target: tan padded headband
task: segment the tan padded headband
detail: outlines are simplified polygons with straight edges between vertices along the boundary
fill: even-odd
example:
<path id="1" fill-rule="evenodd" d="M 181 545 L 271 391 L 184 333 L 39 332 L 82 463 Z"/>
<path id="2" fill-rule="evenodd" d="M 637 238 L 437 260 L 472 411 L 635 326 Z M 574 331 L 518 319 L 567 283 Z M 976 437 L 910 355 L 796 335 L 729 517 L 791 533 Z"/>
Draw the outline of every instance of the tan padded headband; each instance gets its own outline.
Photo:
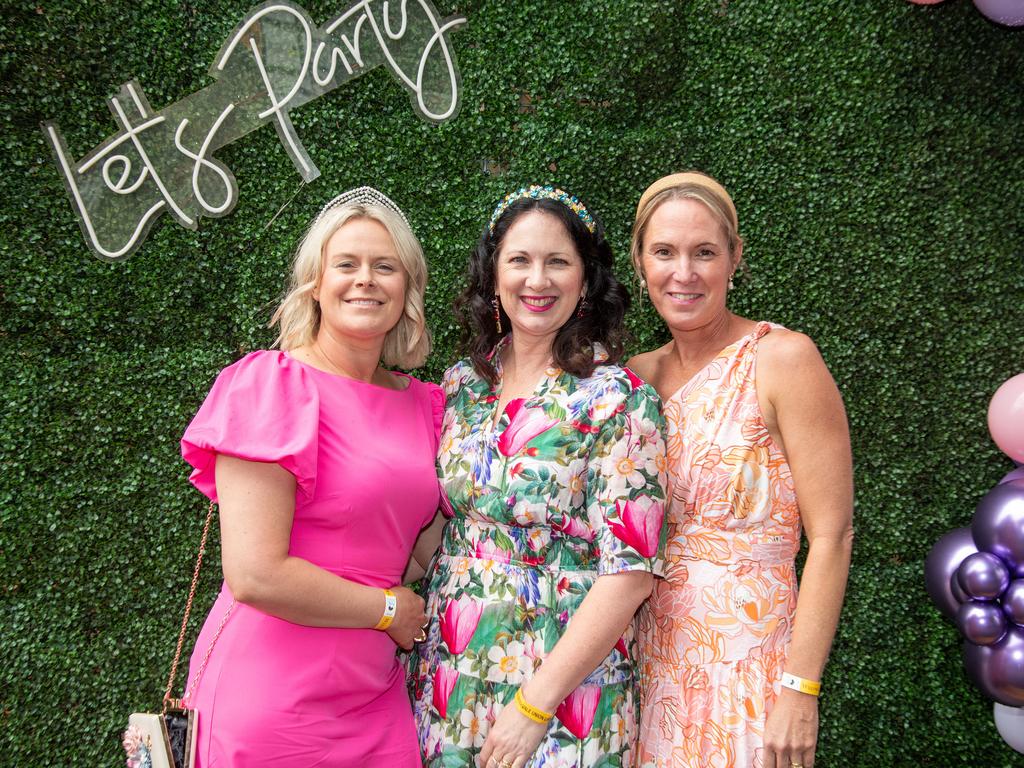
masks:
<path id="1" fill-rule="evenodd" d="M 654 196 L 665 190 L 685 185 L 701 187 L 716 194 L 726 203 L 728 213 L 734 230 L 738 231 L 738 218 L 735 206 L 730 196 L 723 186 L 707 175 L 697 172 L 684 172 L 669 175 L 661 178 L 650 185 L 640 198 L 637 208 L 637 215 Z"/>

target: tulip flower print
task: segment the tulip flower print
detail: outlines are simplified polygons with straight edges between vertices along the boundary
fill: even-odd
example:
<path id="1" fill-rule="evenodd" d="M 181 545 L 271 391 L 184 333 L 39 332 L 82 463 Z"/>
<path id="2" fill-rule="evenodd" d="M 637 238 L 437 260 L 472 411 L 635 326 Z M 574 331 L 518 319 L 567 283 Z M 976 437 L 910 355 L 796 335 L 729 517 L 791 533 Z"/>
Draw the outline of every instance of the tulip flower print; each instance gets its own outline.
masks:
<path id="1" fill-rule="evenodd" d="M 450 600 L 440 618 L 439 623 L 442 640 L 452 654 L 460 654 L 467 648 L 478 625 L 484 605 L 465 595 L 457 600 Z"/>
<path id="2" fill-rule="evenodd" d="M 506 410 L 510 414 L 511 420 L 499 439 L 497 444 L 498 450 L 502 455 L 509 457 L 516 455 L 524 448 L 529 441 L 546 431 L 560 422 L 548 416 L 541 408 L 523 407 L 521 399 L 511 402 Z"/>
<path id="3" fill-rule="evenodd" d="M 617 520 L 610 520 L 609 527 L 616 537 L 636 550 L 644 557 L 653 557 L 657 552 L 663 516 L 663 504 L 659 501 L 652 502 L 646 510 L 636 501 L 624 501 L 616 500 Z"/>
<path id="4" fill-rule="evenodd" d="M 433 704 L 439 715 L 443 719 L 447 717 L 447 707 L 450 696 L 460 674 L 455 670 L 440 664 L 435 671 L 433 678 Z"/>
<path id="5" fill-rule="evenodd" d="M 601 687 L 596 685 L 585 685 L 576 688 L 559 706 L 556 712 L 557 717 L 576 738 L 583 739 L 590 733 L 601 696 Z"/>

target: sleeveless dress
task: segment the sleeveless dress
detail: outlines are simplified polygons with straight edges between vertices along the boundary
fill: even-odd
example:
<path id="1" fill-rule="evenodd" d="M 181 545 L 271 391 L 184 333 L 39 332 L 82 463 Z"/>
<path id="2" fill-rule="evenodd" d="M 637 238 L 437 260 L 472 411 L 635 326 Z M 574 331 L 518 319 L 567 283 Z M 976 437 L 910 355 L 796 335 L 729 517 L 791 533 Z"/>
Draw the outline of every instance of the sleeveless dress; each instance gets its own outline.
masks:
<path id="1" fill-rule="evenodd" d="M 589 378 L 581 379 L 552 367 L 531 397 L 512 401 L 494 424 L 500 391 L 481 378 L 466 360 L 448 370 L 444 379 L 447 405 L 438 462 L 451 517 L 444 530 L 443 542 L 428 577 L 428 636 L 413 658 L 415 713 L 426 765 L 430 768 L 473 768 L 494 719 L 548 656 L 598 576 L 634 570 L 652 571 L 663 542 L 664 456 L 660 402 L 655 391 L 622 367 L 599 364 Z M 526 765 L 530 768 L 630 767 L 636 728 L 636 683 L 632 626 L 625 634 L 598 667 L 559 706 L 538 749 Z"/>
<path id="2" fill-rule="evenodd" d="M 444 399 L 439 387 L 409 377 L 409 387 L 399 392 L 325 372 L 276 351 L 256 351 L 222 371 L 181 441 L 183 457 L 196 468 L 190 479 L 207 496 L 215 500 L 215 457 L 218 452 L 252 461 L 275 462 L 295 476 L 297 484 L 289 553 L 349 580 L 382 588 L 399 583 L 418 532 L 433 517 L 440 499 L 434 459 Z M 219 626 L 224 626 L 188 704 L 198 712 L 197 768 L 293 766 L 417 768 L 421 765 L 404 672 L 396 657 L 397 646 L 386 633 L 376 630 L 302 626 L 235 602 L 225 582 L 197 640 L 188 677 L 192 686 Z"/>
<path id="3" fill-rule="evenodd" d="M 664 580 L 659 580 L 637 619 L 642 671 L 639 751 L 643 765 L 664 768 L 745 768 L 762 765 L 764 723 L 779 691 L 796 606 L 797 590 L 794 561 L 800 545 L 801 523 L 790 469 L 780 447 L 771 439 L 759 407 L 755 385 L 758 341 L 775 326 L 761 321 L 752 333 L 726 348 L 665 402 L 669 469 L 668 540 Z"/>

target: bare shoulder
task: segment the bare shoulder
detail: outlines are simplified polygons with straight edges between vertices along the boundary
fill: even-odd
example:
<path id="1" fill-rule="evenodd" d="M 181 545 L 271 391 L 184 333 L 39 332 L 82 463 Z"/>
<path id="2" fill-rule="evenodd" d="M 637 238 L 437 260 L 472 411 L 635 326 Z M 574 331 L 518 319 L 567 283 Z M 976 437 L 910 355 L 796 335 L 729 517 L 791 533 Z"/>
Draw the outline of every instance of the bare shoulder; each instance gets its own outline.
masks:
<path id="1" fill-rule="evenodd" d="M 775 407 L 791 401 L 799 403 L 801 408 L 809 408 L 812 402 L 819 400 L 830 408 L 842 408 L 840 395 L 833 378 L 817 346 L 809 336 L 799 332 L 782 329 L 774 329 L 761 340 L 758 353 L 757 370 L 758 389 Z"/>
<path id="2" fill-rule="evenodd" d="M 794 373 L 800 371 L 811 372 L 817 369 L 827 372 L 823 359 L 817 346 L 811 338 L 803 333 L 786 329 L 774 329 L 760 340 L 758 350 L 758 374 Z"/>
<path id="3" fill-rule="evenodd" d="M 658 348 L 632 356 L 624 365 L 645 381 L 650 383 L 657 378 L 665 358 L 671 348 L 671 342 Z"/>

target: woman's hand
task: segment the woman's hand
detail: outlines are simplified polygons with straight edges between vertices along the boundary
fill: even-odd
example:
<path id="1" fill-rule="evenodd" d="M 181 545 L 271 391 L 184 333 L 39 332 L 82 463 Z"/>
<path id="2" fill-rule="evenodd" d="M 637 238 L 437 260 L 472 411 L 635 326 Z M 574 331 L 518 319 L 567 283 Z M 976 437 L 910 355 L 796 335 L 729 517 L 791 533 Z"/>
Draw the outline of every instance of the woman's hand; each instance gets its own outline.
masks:
<path id="1" fill-rule="evenodd" d="M 818 697 L 783 687 L 766 722 L 764 737 L 764 768 L 811 768 L 814 764 L 818 725 Z"/>
<path id="2" fill-rule="evenodd" d="M 386 631 L 389 636 L 404 650 L 411 650 L 417 637 L 422 638 L 427 624 L 427 618 L 425 612 L 425 603 L 422 597 L 406 587 L 397 585 L 390 588 L 395 595 L 397 605 L 394 619 Z"/>
<path id="3" fill-rule="evenodd" d="M 510 701 L 504 708 L 490 729 L 480 753 L 478 760 L 479 768 L 523 768 L 537 749 L 547 729 L 547 724 L 534 722 L 520 712 L 514 701 Z"/>

